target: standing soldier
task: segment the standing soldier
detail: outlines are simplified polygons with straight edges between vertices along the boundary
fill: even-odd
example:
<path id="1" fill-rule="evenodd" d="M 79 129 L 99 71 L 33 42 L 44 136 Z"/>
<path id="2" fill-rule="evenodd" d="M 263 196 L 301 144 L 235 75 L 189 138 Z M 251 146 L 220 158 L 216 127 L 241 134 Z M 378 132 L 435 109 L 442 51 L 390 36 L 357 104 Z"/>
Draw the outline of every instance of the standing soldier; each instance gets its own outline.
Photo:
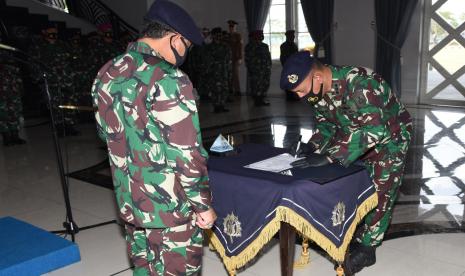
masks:
<path id="1" fill-rule="evenodd" d="M 117 43 L 113 38 L 114 35 L 111 23 L 105 23 L 97 26 L 98 30 L 98 37 L 94 40 L 96 44 L 94 45 L 90 45 L 91 49 L 92 56 L 92 60 L 95 64 L 98 69 L 107 62 L 120 54 L 120 47 Z"/>
<path id="2" fill-rule="evenodd" d="M 71 37 L 69 42 L 70 46 L 69 48 L 71 57 L 71 67 L 73 72 L 74 80 L 74 89 L 79 105 L 83 105 L 87 106 L 91 105 L 91 98 L 90 91 L 92 83 L 92 79 L 89 78 L 89 74 L 87 72 L 89 67 L 89 63 L 88 56 L 84 51 L 82 41 L 82 36 L 80 31 L 76 31 Z"/>
<path id="3" fill-rule="evenodd" d="M 262 42 L 264 39 L 263 30 L 258 30 L 251 33 L 250 40 L 245 49 L 245 63 L 247 68 L 251 92 L 254 98 L 254 102 L 255 106 L 269 106 L 269 103 L 264 100 L 266 96 L 270 83 L 271 69 L 271 56 L 268 45 Z"/>
<path id="4" fill-rule="evenodd" d="M 202 101 L 208 99 L 208 91 L 206 83 L 208 78 L 206 73 L 209 65 L 207 64 L 206 55 L 207 55 L 206 48 L 205 40 L 209 35 L 209 31 L 206 27 L 202 29 L 202 35 L 205 41 L 200 45 L 193 45 L 189 53 L 189 58 L 187 59 L 190 76 L 189 76 L 192 82 L 198 93 L 198 95 Z"/>
<path id="5" fill-rule="evenodd" d="M 145 16 L 146 23 L 141 33 L 141 38 L 128 46 L 126 53 L 107 62 L 97 75 L 92 92 L 94 103 L 98 108 L 96 115 L 99 134 L 107 144 L 112 175 L 120 216 L 125 225 L 128 254 L 134 267 L 133 275 L 143 276 L 156 275 L 200 275 L 201 269 L 203 236 L 202 229 L 211 228 L 217 216 L 211 206 L 211 192 L 209 188 L 207 165 L 208 154 L 202 143 L 197 109 L 190 80 L 178 67 L 183 63 L 192 43 L 201 44 L 203 39 L 192 18 L 179 6 L 164 0 L 156 0 Z"/>
<path id="6" fill-rule="evenodd" d="M 323 65 L 313 58 L 307 50 L 292 55 L 285 64 L 281 75 L 280 88 L 294 91 L 305 103 L 313 108 L 316 126 L 316 131 L 308 143 L 301 143 L 297 154 L 302 154 L 307 157 L 292 164 L 303 167 L 320 166 L 334 162 L 347 166 L 359 160 L 368 171 L 376 187 L 379 205 L 366 216 L 344 262 L 344 271 L 351 275 L 376 262 L 375 248 L 382 243 L 385 232 L 389 226 L 392 212 L 402 178 L 406 155 L 412 134 L 412 121 L 410 115 L 383 78 L 370 69 L 362 67 Z"/>
<path id="7" fill-rule="evenodd" d="M 286 61 L 288 57 L 297 52 L 298 52 L 298 48 L 295 42 L 294 43 L 295 37 L 295 31 L 293 30 L 289 30 L 285 32 L 286 37 L 286 41 L 280 45 L 280 61 L 282 66 L 284 66 L 285 62 Z M 287 101 L 298 100 L 298 98 L 294 92 L 290 91 L 286 91 L 286 97 Z"/>
<path id="8" fill-rule="evenodd" d="M 229 88 L 228 83 L 231 70 L 231 52 L 229 46 L 222 42 L 222 31 L 220 27 L 212 28 L 211 34 L 212 38 L 212 43 L 207 46 L 208 62 L 208 75 L 209 89 L 211 92 L 211 96 L 214 107 L 213 112 L 218 113 L 230 111 L 224 107 L 228 96 Z"/>
<path id="9" fill-rule="evenodd" d="M 20 129 L 20 121 L 22 117 L 22 103 L 21 98 L 23 90 L 22 81 L 20 69 L 13 59 L 9 58 L 6 53 L 2 52 L 0 55 L 0 132 L 3 137 L 3 146 L 9 146 L 17 144 L 23 144 L 27 142 L 20 138 L 18 133 Z"/>
<path id="10" fill-rule="evenodd" d="M 232 19 L 227 21 L 229 28 L 230 41 L 229 39 L 232 55 L 232 68 L 231 83 L 230 90 L 233 95 L 241 95 L 240 88 L 239 71 L 239 67 L 242 63 L 243 56 L 242 51 L 243 45 L 243 41 L 240 33 L 237 32 L 237 27 L 238 23 Z"/>
<path id="11" fill-rule="evenodd" d="M 77 105 L 77 99 L 73 84 L 74 76 L 70 66 L 71 56 L 67 45 L 62 41 L 58 39 L 58 30 L 55 25 L 51 24 L 41 31 L 43 37 L 30 47 L 30 53 L 33 58 L 45 65 L 48 72 L 48 80 L 51 99 L 52 110 L 59 136 L 70 135 L 79 135 L 79 131 L 75 130 L 76 118 L 76 114 L 72 111 L 59 109 L 59 105 Z M 42 83 L 41 69 L 33 69 L 32 77 L 37 84 Z"/>

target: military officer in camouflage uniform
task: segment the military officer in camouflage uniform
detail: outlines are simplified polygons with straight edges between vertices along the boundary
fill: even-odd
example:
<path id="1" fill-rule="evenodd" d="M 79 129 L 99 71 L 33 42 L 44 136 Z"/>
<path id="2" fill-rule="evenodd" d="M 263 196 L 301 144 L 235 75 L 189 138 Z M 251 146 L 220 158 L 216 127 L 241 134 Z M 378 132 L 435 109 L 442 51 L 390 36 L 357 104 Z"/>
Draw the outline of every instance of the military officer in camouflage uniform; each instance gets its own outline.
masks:
<path id="1" fill-rule="evenodd" d="M 222 41 L 222 31 L 220 27 L 216 27 L 211 30 L 212 42 L 207 46 L 208 64 L 208 86 L 211 93 L 212 102 L 214 107 L 213 112 L 218 113 L 230 111 L 224 107 L 229 93 L 229 81 L 232 68 L 231 51 L 228 45 Z"/>
<path id="2" fill-rule="evenodd" d="M 242 51 L 243 53 L 243 42 L 241 34 L 237 32 L 237 27 L 238 23 L 233 20 L 228 20 L 229 34 L 230 37 L 229 42 L 232 54 L 232 70 L 231 79 L 230 90 L 233 95 L 241 95 L 240 88 L 239 71 L 239 67 L 242 63 L 243 56 Z"/>
<path id="3" fill-rule="evenodd" d="M 266 96 L 270 84 L 271 68 L 271 56 L 268 45 L 262 42 L 264 38 L 262 29 L 252 32 L 249 43 L 245 46 L 245 64 L 246 64 L 250 87 L 251 92 L 254 98 L 254 102 L 255 106 L 267 106 L 270 104 L 264 100 Z"/>
<path id="4" fill-rule="evenodd" d="M 9 53 L 1 51 L 0 56 L 0 132 L 3 137 L 3 146 L 9 146 L 26 143 L 26 141 L 20 138 L 18 134 L 20 127 L 20 122 L 22 115 L 22 103 L 21 99 L 23 88 L 20 68 L 14 59 L 8 57 Z"/>
<path id="5" fill-rule="evenodd" d="M 284 66 L 284 64 L 288 57 L 297 52 L 298 52 L 298 48 L 295 42 L 294 43 L 295 37 L 295 31 L 293 30 L 289 30 L 285 32 L 286 37 L 286 41 L 281 44 L 280 47 L 280 61 L 282 66 Z M 289 101 L 298 100 L 298 98 L 296 94 L 291 91 L 286 91 L 286 99 Z"/>
<path id="6" fill-rule="evenodd" d="M 385 232 L 389 225 L 393 208 L 402 178 L 405 160 L 412 133 L 412 123 L 410 115 L 383 78 L 372 70 L 364 67 L 323 65 L 311 57 L 310 52 L 304 51 L 295 54 L 288 59 L 283 68 L 280 85 L 284 89 L 292 90 L 313 109 L 316 126 L 316 131 L 308 143 L 302 145 L 299 153 L 307 157 L 292 164 L 299 167 L 319 166 L 334 162 L 338 162 L 346 166 L 358 161 L 366 167 L 376 187 L 378 198 L 378 206 L 367 215 L 354 242 L 344 263 L 344 270 L 350 274 L 358 272 L 364 267 L 374 264 L 376 260 L 375 248 L 381 244 Z"/>
<path id="7" fill-rule="evenodd" d="M 201 44 L 203 39 L 192 18 L 180 7 L 165 0 L 156 0 L 145 16 L 146 22 L 140 39 L 128 46 L 127 52 L 106 63 L 99 71 L 92 90 L 93 99 L 98 111 L 95 115 L 100 135 L 107 143 L 113 180 L 120 216 L 125 223 L 127 245 L 130 258 L 135 267 L 133 275 L 199 275 L 201 268 L 203 234 L 201 229 L 211 228 L 217 216 L 211 206 L 211 195 L 207 170 L 207 153 L 202 144 L 198 114 L 190 80 L 178 67 L 183 63 L 192 43 Z"/>
<path id="8" fill-rule="evenodd" d="M 91 103 L 91 99 L 90 90 L 92 85 L 93 77 L 91 79 L 88 73 L 88 69 L 90 65 L 88 55 L 84 50 L 82 40 L 82 36 L 80 31 L 76 31 L 71 37 L 69 41 L 69 49 L 71 57 L 70 63 L 73 73 L 73 80 L 75 93 L 77 94 L 78 100 L 77 100 L 79 105 L 89 106 Z"/>
<path id="9" fill-rule="evenodd" d="M 196 88 L 201 101 L 206 101 L 209 99 L 208 78 L 208 67 L 209 67 L 207 55 L 208 55 L 207 51 L 208 45 L 206 44 L 205 39 L 210 36 L 210 31 L 206 28 L 202 28 L 202 34 L 204 41 L 201 45 L 193 45 L 191 51 L 190 49 L 189 57 L 187 61 L 189 66 L 190 78 L 193 83 L 193 86 Z"/>
<path id="10" fill-rule="evenodd" d="M 30 49 L 30 54 L 34 59 L 39 61 L 46 66 L 48 73 L 48 81 L 51 98 L 52 109 L 59 136 L 68 135 L 77 135 L 80 133 L 75 129 L 76 119 L 76 114 L 74 111 L 58 109 L 59 105 L 77 105 L 79 96 L 75 89 L 73 84 L 74 78 L 73 72 L 71 66 L 71 55 L 66 44 L 62 40 L 58 39 L 58 30 L 55 25 L 49 24 L 42 32 L 42 38 L 31 45 Z M 32 78 L 42 89 L 42 70 L 36 67 L 32 72 Z"/>
<path id="11" fill-rule="evenodd" d="M 92 34 L 92 35 L 89 39 L 89 49 L 91 62 L 92 66 L 91 71 L 93 71 L 93 77 L 97 73 L 98 69 L 102 67 L 105 63 L 112 59 L 121 54 L 120 47 L 117 43 L 113 38 L 113 31 L 111 23 L 105 23 L 97 26 L 98 30 L 97 35 Z"/>

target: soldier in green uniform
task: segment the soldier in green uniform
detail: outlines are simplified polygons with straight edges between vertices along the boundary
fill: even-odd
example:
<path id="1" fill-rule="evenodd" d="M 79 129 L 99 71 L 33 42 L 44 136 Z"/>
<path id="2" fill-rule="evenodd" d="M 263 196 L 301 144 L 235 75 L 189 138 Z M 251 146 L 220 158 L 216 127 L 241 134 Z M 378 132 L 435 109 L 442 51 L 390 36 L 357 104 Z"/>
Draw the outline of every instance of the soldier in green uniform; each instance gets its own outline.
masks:
<path id="1" fill-rule="evenodd" d="M 213 112 L 218 113 L 230 111 L 224 107 L 229 93 L 229 77 L 231 73 L 231 51 L 228 45 L 222 41 L 222 31 L 220 27 L 216 27 L 211 30 L 212 42 L 207 46 L 208 64 L 208 85 L 211 95 L 213 106 L 214 107 Z"/>
<path id="2" fill-rule="evenodd" d="M 21 99 L 23 88 L 20 68 L 14 59 L 10 58 L 8 52 L 1 52 L 0 55 L 0 132 L 3 137 L 3 146 L 9 146 L 26 143 L 26 141 L 20 138 L 18 133 L 20 129 L 20 121 L 22 117 L 22 103 Z"/>
<path id="3" fill-rule="evenodd" d="M 280 47 L 280 61 L 282 66 L 284 66 L 284 64 L 288 57 L 297 52 L 298 52 L 298 48 L 295 42 L 294 43 L 295 37 L 295 31 L 293 30 L 289 30 L 285 32 L 286 37 L 286 41 L 281 44 Z M 293 101 L 298 100 L 298 98 L 296 94 L 291 91 L 285 91 L 286 93 L 286 99 L 289 101 Z"/>
<path id="4" fill-rule="evenodd" d="M 292 90 L 313 109 L 316 129 L 309 142 L 302 144 L 298 153 L 307 157 L 292 165 L 303 167 L 320 166 L 335 162 L 347 166 L 357 161 L 364 165 L 373 180 L 378 196 L 378 206 L 367 215 L 350 248 L 343 265 L 346 272 L 352 274 L 376 262 L 375 248 L 382 243 L 384 234 L 389 225 L 393 208 L 402 178 L 405 160 L 412 133 L 412 123 L 410 115 L 383 78 L 370 69 L 362 67 L 323 65 L 311 56 L 310 52 L 304 51 L 290 56 L 283 68 L 280 84 L 282 89 Z"/>
<path id="5" fill-rule="evenodd" d="M 191 75 L 189 76 L 192 82 L 194 87 L 196 88 L 201 101 L 206 101 L 209 99 L 208 80 L 208 65 L 209 67 L 207 56 L 207 45 L 205 41 L 200 45 L 193 45 L 190 51 L 188 60 L 185 62 L 188 62 L 189 71 Z M 210 31 L 206 28 L 202 28 L 202 35 L 204 40 L 210 36 Z"/>
<path id="6" fill-rule="evenodd" d="M 245 62 L 247 69 L 251 93 L 254 98 L 254 102 L 255 106 L 267 106 L 270 104 L 264 100 L 266 96 L 270 84 L 271 68 L 271 56 L 268 45 L 262 42 L 264 39 L 263 30 L 257 30 L 251 34 L 249 43 L 245 46 Z"/>
<path id="7" fill-rule="evenodd" d="M 100 69 L 92 89 L 94 104 L 98 109 L 95 115 L 99 134 L 107 144 L 116 197 L 121 219 L 125 222 L 126 238 L 130 258 L 135 267 L 133 275 L 199 275 L 201 268 L 203 235 L 202 229 L 211 228 L 217 216 L 212 208 L 207 167 L 208 154 L 202 144 L 198 114 L 190 80 L 178 67 L 183 63 L 192 43 L 201 44 L 203 39 L 193 20 L 182 8 L 165 0 L 158 0 L 153 3 L 145 17 L 146 23 L 141 33 L 141 38 L 128 46 L 127 52 L 109 61 Z"/>
<path id="8" fill-rule="evenodd" d="M 76 113 L 73 111 L 59 109 L 59 105 L 77 105 L 78 99 L 78 95 L 75 91 L 73 83 L 74 79 L 74 73 L 70 65 L 71 61 L 71 55 L 66 44 L 62 40 L 58 39 L 58 28 L 52 24 L 48 24 L 42 31 L 42 38 L 31 45 L 30 49 L 30 54 L 34 59 L 39 61 L 46 66 L 48 73 L 48 80 L 51 97 L 51 103 L 55 121 L 59 135 L 79 135 L 79 131 L 75 130 L 76 118 Z M 42 72 L 38 67 L 32 71 L 32 79 L 42 88 Z"/>
<path id="9" fill-rule="evenodd" d="M 71 57 L 70 65 L 73 72 L 73 76 L 74 90 L 77 95 L 78 99 L 77 100 L 79 105 L 87 106 L 91 105 L 91 98 L 90 91 L 92 84 L 93 79 L 91 79 L 89 73 L 88 75 L 89 61 L 88 54 L 84 51 L 82 40 L 82 36 L 80 31 L 76 31 L 71 37 L 69 41 L 69 49 Z"/>

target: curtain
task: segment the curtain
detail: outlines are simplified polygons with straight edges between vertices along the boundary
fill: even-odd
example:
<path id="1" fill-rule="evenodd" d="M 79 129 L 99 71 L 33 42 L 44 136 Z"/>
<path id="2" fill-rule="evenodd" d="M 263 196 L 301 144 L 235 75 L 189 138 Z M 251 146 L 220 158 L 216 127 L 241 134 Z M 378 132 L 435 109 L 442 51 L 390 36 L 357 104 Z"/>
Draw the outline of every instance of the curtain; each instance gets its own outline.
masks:
<path id="1" fill-rule="evenodd" d="M 319 57 L 319 58 L 323 63 L 330 64 L 332 63 L 332 48 L 331 39 L 333 16 L 334 4 L 334 0 L 301 0 L 302 9 L 304 14 L 306 24 L 310 34 L 315 42 L 315 51 L 314 55 L 318 57 L 318 51 L 320 47 L 323 47 L 325 55 L 324 57 Z"/>
<path id="2" fill-rule="evenodd" d="M 271 4 L 271 0 L 244 0 L 244 5 L 246 17 L 248 31 L 251 32 L 257 30 L 262 30 L 264 26 L 269 10 Z"/>
<path id="3" fill-rule="evenodd" d="M 376 24 L 377 38 L 376 61 L 376 70 L 391 86 L 397 95 L 401 96 L 401 49 L 405 41 L 413 12 L 417 5 L 418 0 L 375 0 L 375 8 Z"/>

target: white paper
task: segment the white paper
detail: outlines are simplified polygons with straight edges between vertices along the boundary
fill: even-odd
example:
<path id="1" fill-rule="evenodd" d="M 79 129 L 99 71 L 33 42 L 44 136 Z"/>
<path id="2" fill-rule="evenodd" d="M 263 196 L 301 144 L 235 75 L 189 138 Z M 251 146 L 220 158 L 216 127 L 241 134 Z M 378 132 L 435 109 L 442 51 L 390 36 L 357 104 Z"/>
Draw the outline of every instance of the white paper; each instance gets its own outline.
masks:
<path id="1" fill-rule="evenodd" d="M 297 158 L 296 158 L 288 153 L 284 153 L 261 161 L 259 161 L 245 166 L 243 167 L 247 168 L 266 171 L 278 173 L 292 168 L 292 167 L 291 163 L 298 160 L 302 159 L 305 157 Z"/>

